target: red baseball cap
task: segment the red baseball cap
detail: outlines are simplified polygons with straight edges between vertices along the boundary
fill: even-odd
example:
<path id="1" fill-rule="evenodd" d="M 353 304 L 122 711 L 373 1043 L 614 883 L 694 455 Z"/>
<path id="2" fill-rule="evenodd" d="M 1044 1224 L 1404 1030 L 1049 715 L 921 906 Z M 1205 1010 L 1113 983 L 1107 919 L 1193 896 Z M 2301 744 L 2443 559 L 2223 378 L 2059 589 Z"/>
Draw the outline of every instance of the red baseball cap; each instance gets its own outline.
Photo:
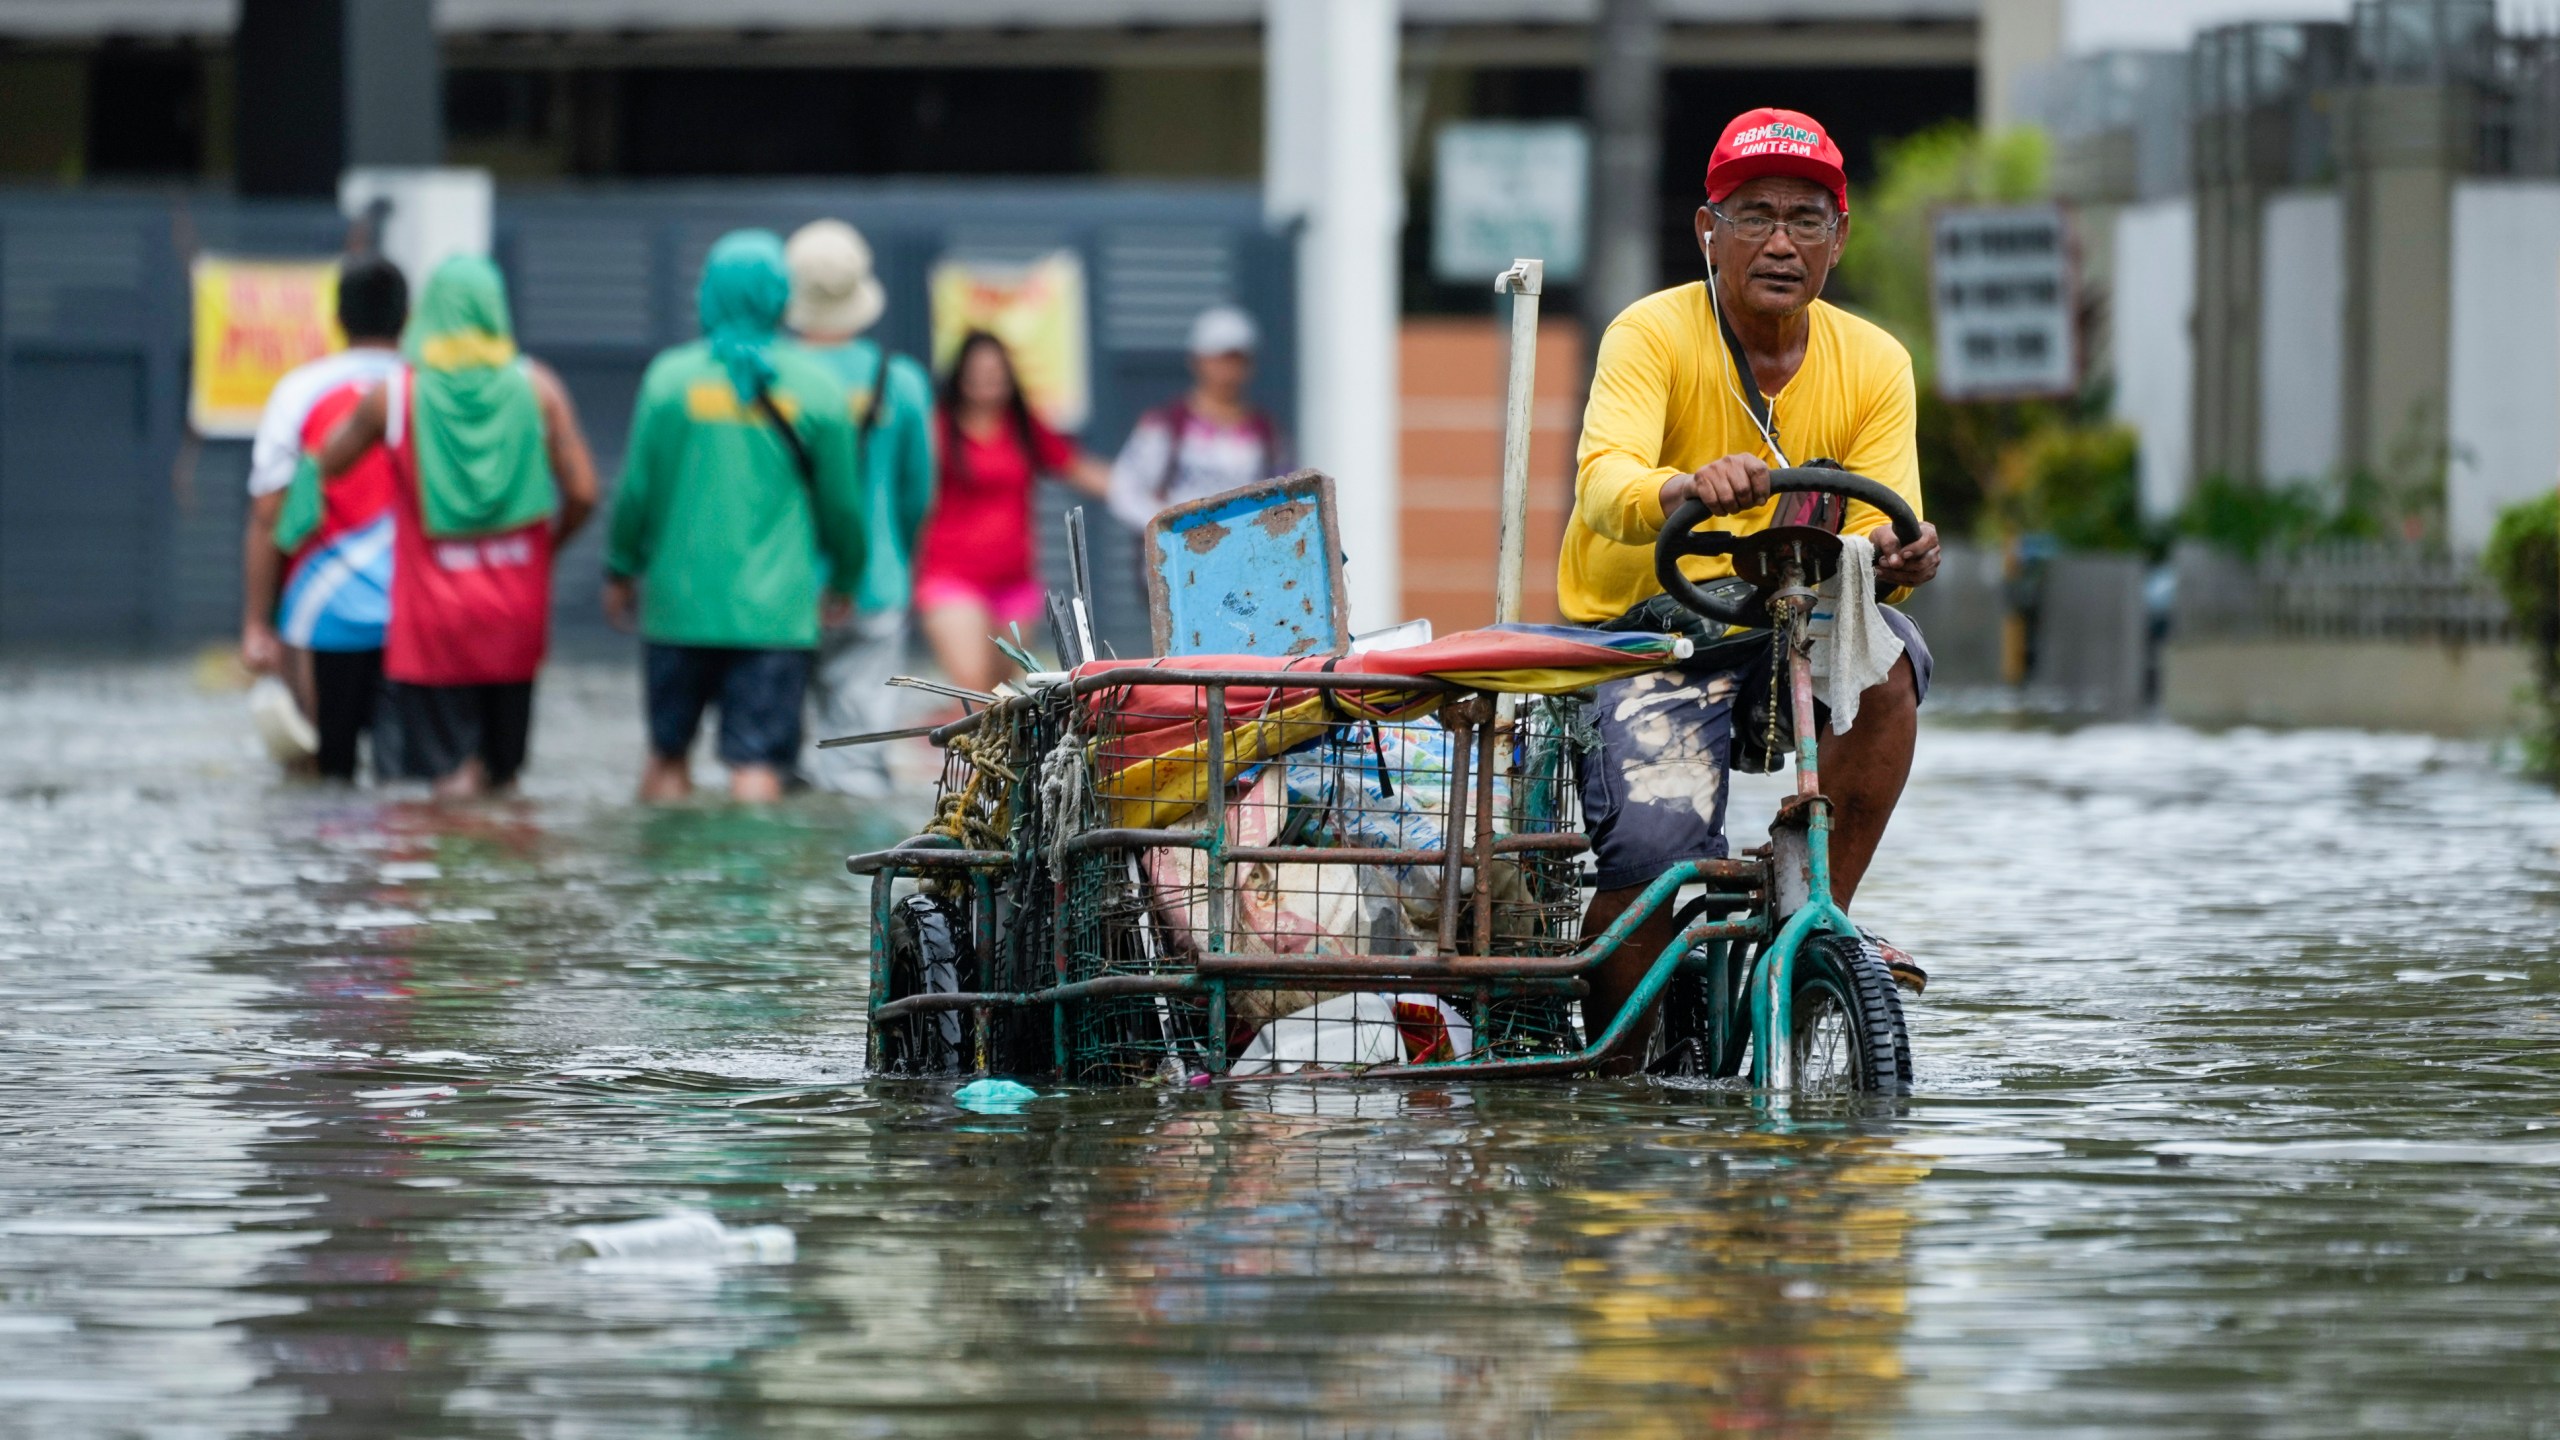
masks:
<path id="1" fill-rule="evenodd" d="M 1721 202 L 1734 190 L 1750 180 L 1773 175 L 1793 176 L 1818 183 L 1833 195 L 1843 216 L 1848 213 L 1848 189 L 1840 151 L 1819 122 L 1799 112 L 1762 106 L 1742 113 L 1728 124 L 1712 153 L 1704 182 L 1709 203 Z"/>

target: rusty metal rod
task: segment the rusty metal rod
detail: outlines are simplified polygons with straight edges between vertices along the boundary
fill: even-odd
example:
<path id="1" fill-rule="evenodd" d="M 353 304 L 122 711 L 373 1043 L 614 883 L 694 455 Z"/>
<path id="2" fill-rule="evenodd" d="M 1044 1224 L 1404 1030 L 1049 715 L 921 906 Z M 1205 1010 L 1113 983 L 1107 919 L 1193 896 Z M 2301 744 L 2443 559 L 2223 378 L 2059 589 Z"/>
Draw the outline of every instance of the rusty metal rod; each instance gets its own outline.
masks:
<path id="1" fill-rule="evenodd" d="M 1466 705 L 1444 712 L 1443 720 L 1450 732 L 1451 771 L 1442 830 L 1446 849 L 1441 884 L 1441 902 L 1436 937 L 1440 951 L 1447 952 L 1456 949 L 1457 911 L 1463 862 L 1469 771 L 1473 750 L 1474 725 L 1467 717 L 1474 707 Z"/>
<path id="2" fill-rule="evenodd" d="M 1306 846 L 1230 846 L 1225 853 L 1231 863 L 1281 863 L 1438 866 L 1445 862 L 1446 849 L 1394 849 Z M 1105 848 L 1177 847 L 1200 848 L 1205 844 L 1205 832 L 1176 829 L 1119 828 L 1086 832 L 1070 838 L 1064 845 L 1069 854 Z M 1589 848 L 1589 837 L 1576 833 L 1518 835 L 1498 838 L 1492 847 L 1495 855 L 1535 852 L 1581 853 Z"/>
<path id="3" fill-rule="evenodd" d="M 1474 938 L 1476 946 L 1489 952 L 1493 946 L 1493 896 L 1488 879 L 1494 852 L 1494 757 L 1495 725 L 1489 720 L 1479 723 L 1475 729 L 1476 753 L 1475 839 L 1473 903 Z M 1453 847 L 1459 841 L 1454 832 L 1446 838 Z"/>
<path id="4" fill-rule="evenodd" d="M 1213 978 L 1233 988 L 1255 990 L 1321 989 L 1333 993 L 1369 992 L 1392 993 L 1401 990 L 1430 990 L 1454 1001 L 1464 999 L 1478 986 L 1498 997 L 1533 994 L 1583 998 L 1590 992 L 1588 982 L 1579 975 L 1521 974 L 1494 967 L 1455 974 L 1434 970 L 1348 974 L 1332 971 L 1307 971 L 1277 963 L 1269 969 L 1240 974 L 1218 971 Z M 1304 957 L 1254 957 L 1277 962 Z M 1450 990 L 1451 985 L 1466 985 L 1466 991 Z"/>
<path id="5" fill-rule="evenodd" d="M 1582 950 L 1563 956 L 1464 955 L 1458 956 L 1203 954 L 1194 963 L 1197 974 L 1225 978 L 1254 978 L 1283 975 L 1295 979 L 1360 979 L 1374 976 L 1472 980 L 1577 975 L 1609 958 L 1624 941 L 1605 935 Z M 1695 925 L 1685 932 L 1693 946 L 1707 941 L 1765 938 L 1768 926 L 1757 917 Z"/>
<path id="6" fill-rule="evenodd" d="M 1208 825 L 1201 842 L 1209 857 L 1206 902 L 1207 946 L 1214 950 L 1225 945 L 1228 882 L 1224 860 L 1227 841 L 1227 778 L 1225 772 L 1225 732 L 1227 717 L 1227 688 L 1220 683 L 1208 686 L 1205 742 L 1209 784 L 1205 797 Z"/>
<path id="7" fill-rule="evenodd" d="M 1209 994 L 1212 982 L 1197 975 L 1109 975 L 1026 992 L 950 992 L 913 995 L 882 1004 L 874 1014 L 877 1021 L 891 1021 L 927 1013 L 985 1008 L 1032 1008 L 1088 999 L 1141 995 Z M 1588 983 L 1576 976 L 1522 977 L 1490 986 L 1497 996 L 1537 994 L 1580 999 L 1588 994 Z M 1265 990 L 1297 988 L 1315 977 L 1272 975 L 1222 980 L 1230 989 Z M 1343 986 L 1344 991 L 1382 991 L 1396 984 L 1411 983 L 1420 977 L 1382 977 L 1377 982 Z"/>
<path id="8" fill-rule="evenodd" d="M 851 856 L 846 861 L 847 872 L 857 875 L 871 875 L 885 869 L 916 870 L 958 870 L 1005 867 L 1014 863 L 1015 857 L 1008 851 L 963 849 L 915 846 L 901 846 L 890 849 Z"/>
<path id="9" fill-rule="evenodd" d="M 1131 975 L 1110 975 L 1026 992 L 949 992 L 912 995 L 882 1004 L 874 1013 L 876 1019 L 886 1021 L 918 1014 L 981 1007 L 1025 1008 L 1084 999 L 1131 995 L 1176 994 L 1205 989 L 1205 983 L 1186 975 Z"/>

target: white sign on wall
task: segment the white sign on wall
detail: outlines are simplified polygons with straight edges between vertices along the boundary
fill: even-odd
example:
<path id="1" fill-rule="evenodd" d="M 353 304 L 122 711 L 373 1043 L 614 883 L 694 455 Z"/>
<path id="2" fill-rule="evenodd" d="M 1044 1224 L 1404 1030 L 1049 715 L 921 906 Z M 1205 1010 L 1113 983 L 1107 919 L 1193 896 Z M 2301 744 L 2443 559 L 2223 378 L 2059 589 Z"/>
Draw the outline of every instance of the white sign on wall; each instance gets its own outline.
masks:
<path id="1" fill-rule="evenodd" d="M 1444 125 L 1436 136 L 1432 267 L 1437 278 L 1453 283 L 1481 284 L 1522 256 L 1542 257 L 1548 280 L 1578 279 L 1583 263 L 1590 144 L 1582 125 L 1572 122 L 1467 122 Z"/>
<path id="2" fill-rule="evenodd" d="M 2078 382 L 2076 308 L 2066 221 L 2059 205 L 1953 208 L 1939 211 L 1934 220 L 1932 272 L 1938 390 L 1949 399 L 2019 398 L 2073 394 Z"/>
<path id="3" fill-rule="evenodd" d="M 413 304 L 437 266 L 454 255 L 488 256 L 492 251 L 493 179 L 487 170 L 461 167 L 355 167 L 342 172 L 339 188 L 340 212 L 352 220 L 366 218 L 379 205 L 382 232 L 372 238 L 378 251 L 402 270 Z"/>

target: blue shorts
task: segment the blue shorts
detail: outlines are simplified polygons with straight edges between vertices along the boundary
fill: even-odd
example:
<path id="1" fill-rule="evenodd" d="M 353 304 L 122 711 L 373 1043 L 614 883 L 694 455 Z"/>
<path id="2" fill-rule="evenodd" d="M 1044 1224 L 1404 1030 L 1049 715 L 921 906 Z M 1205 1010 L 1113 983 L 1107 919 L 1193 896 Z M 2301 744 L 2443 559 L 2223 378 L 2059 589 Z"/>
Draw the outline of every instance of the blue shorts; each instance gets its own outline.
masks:
<path id="1" fill-rule="evenodd" d="M 1724 858 L 1728 852 L 1724 826 L 1730 770 L 1765 773 L 1783 766 L 1795 742 L 1769 631 L 1707 644 L 1680 666 L 1601 684 L 1586 709 L 1600 744 L 1579 758 L 1580 804 L 1596 862 L 1595 887 L 1608 891 L 1645 884 L 1682 860 Z M 1880 607 L 1886 623 L 1904 643 L 1920 697 L 1927 693 L 1933 663 L 1924 639 L 1909 617 L 1889 606 Z M 1817 700 L 1817 717 L 1827 722 L 1827 707 Z"/>
<path id="2" fill-rule="evenodd" d="M 646 647 L 646 705 L 652 752 L 664 760 L 688 755 L 707 705 L 719 710 L 717 755 L 722 764 L 788 770 L 797 764 L 802 738 L 802 710 L 814 652 L 796 649 L 742 649 L 649 643 Z"/>

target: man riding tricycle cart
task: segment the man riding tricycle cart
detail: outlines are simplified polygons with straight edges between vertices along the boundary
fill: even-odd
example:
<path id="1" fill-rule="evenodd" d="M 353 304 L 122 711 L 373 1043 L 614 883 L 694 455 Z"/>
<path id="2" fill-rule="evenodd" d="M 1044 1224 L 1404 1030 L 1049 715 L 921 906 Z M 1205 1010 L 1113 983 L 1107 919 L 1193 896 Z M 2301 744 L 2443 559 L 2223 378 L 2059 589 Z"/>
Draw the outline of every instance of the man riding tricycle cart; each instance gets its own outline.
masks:
<path id="1" fill-rule="evenodd" d="M 1848 195 L 1836 148 L 1808 116 L 1760 109 L 1731 124 L 1711 161 L 1697 228 L 1708 279 L 1648 296 L 1620 314 L 1600 342 L 1558 580 L 1567 627 L 1501 625 L 1404 648 L 1327 655 L 1185 654 L 1131 662 L 1097 659 L 1022 680 L 982 710 L 933 733 L 949 753 L 936 821 L 905 845 L 848 861 L 873 880 L 872 1057 L 879 1072 L 1226 1084 L 1292 1079 L 1563 1075 L 1649 1069 L 1803 1092 L 1901 1093 L 1912 1072 L 1896 982 L 1918 989 L 1919 968 L 1846 914 L 1906 778 L 1930 660 L 1917 628 L 1883 601 L 1935 574 L 1937 538 L 1920 517 L 1911 361 L 1890 335 L 1817 299 L 1848 235 Z M 1774 769 L 1792 753 L 1797 777 L 1760 852 L 1728 855 L 1723 824 L 1729 771 Z"/>

